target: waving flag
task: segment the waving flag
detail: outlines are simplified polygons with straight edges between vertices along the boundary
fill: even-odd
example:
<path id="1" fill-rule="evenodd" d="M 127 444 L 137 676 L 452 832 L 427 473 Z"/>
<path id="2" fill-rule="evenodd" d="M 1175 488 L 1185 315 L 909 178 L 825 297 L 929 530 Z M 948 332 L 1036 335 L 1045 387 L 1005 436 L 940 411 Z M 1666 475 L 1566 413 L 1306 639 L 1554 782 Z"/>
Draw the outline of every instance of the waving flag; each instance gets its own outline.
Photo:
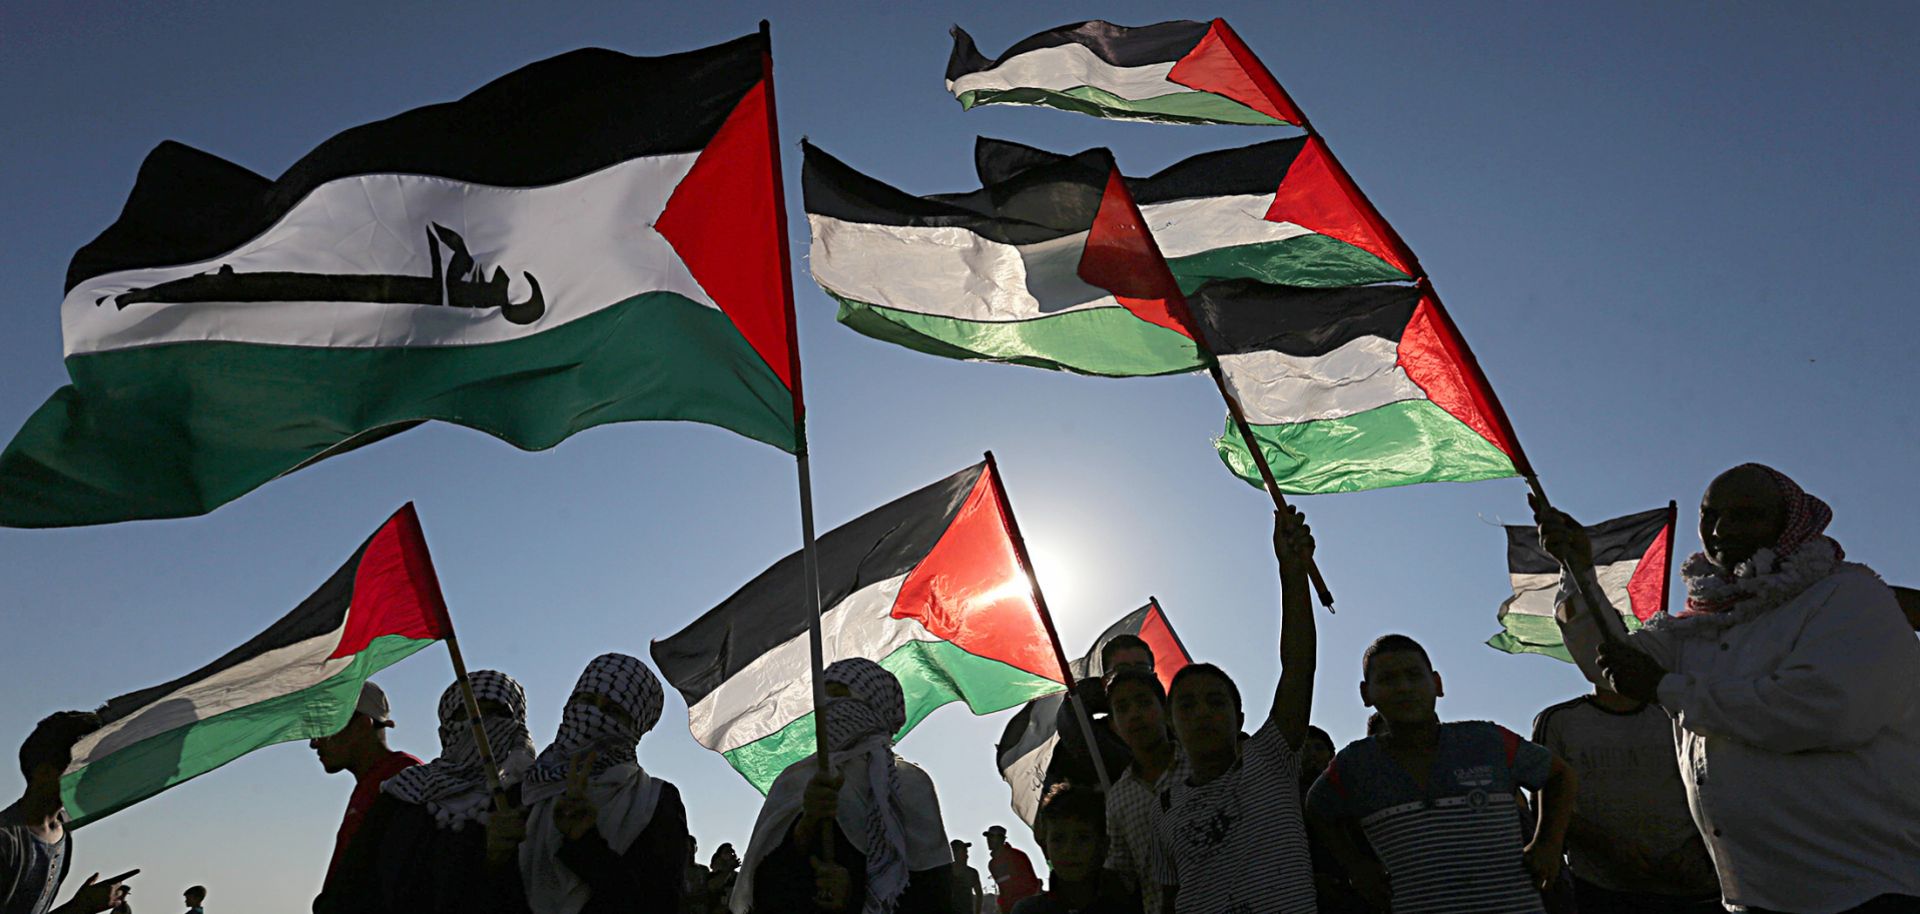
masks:
<path id="1" fill-rule="evenodd" d="M 954 45 L 946 74 L 947 88 L 967 109 L 986 104 L 1038 105 L 1113 119 L 1189 124 L 1304 125 L 1305 120 L 1282 88 L 1223 19 L 1209 22 L 1174 21 L 1141 27 L 1127 27 L 1097 20 L 1059 27 L 1021 40 L 995 59 L 983 57 L 966 31 L 953 28 Z"/>
<path id="2" fill-rule="evenodd" d="M 164 143 L 146 159 L 121 218 L 72 258 L 62 310 L 67 368 L 73 380 L 32 416 L 0 457 L 0 524 L 59 526 L 202 514 L 280 475 L 433 419 L 486 431 L 524 449 L 549 448 L 579 430 L 619 420 L 672 419 L 707 422 L 790 451 L 796 447 L 795 353 L 777 214 L 777 156 L 770 140 L 768 43 L 758 34 L 698 51 L 651 59 L 586 49 L 528 65 L 454 102 L 412 110 L 332 136 L 274 181 L 182 144 Z"/>
<path id="3" fill-rule="evenodd" d="M 447 635 L 451 627 L 415 510 L 409 503 L 385 522 L 318 590 L 264 631 L 204 667 L 172 681 L 111 699 L 100 711 L 105 726 L 78 741 L 61 782 L 63 802 L 75 826 L 95 821 L 268 745 L 332 735 L 348 724 L 365 679 Z"/>
<path id="4" fill-rule="evenodd" d="M 1592 542 L 1596 576 L 1606 598 L 1620 613 L 1629 632 L 1667 606 L 1677 510 L 1677 504 L 1672 502 L 1666 507 L 1608 520 L 1585 528 Z M 1509 653 L 1539 653 L 1572 663 L 1555 620 L 1555 603 L 1561 576 L 1558 561 L 1541 549 L 1537 528 L 1531 525 L 1504 526 L 1513 595 L 1502 602 L 1498 617 L 1504 630 L 1487 641 L 1490 646 Z"/>
<path id="5" fill-rule="evenodd" d="M 805 147 L 804 198 L 813 236 L 810 261 L 813 277 L 840 305 L 839 320 L 862 334 L 944 357 L 1007 362 L 1109 377 L 1193 371 L 1203 364 L 1176 289 L 1158 288 L 1152 280 L 1152 254 L 1126 187 L 1106 150 L 1093 150 L 1025 170 L 973 193 L 916 198 L 859 173 L 815 147 Z"/>
<path id="6" fill-rule="evenodd" d="M 1013 810 L 1029 825 L 1033 824 L 1060 735 L 1060 727 L 1078 727 L 1065 692 L 1045 696 L 1028 703 L 1010 719 L 996 748 L 999 770 L 1011 789 Z M 1102 678 L 1107 671 L 1100 664 L 1100 653 L 1108 642 L 1125 633 L 1139 637 L 1151 647 L 1155 660 L 1155 673 L 1164 687 L 1171 687 L 1172 677 L 1192 660 L 1155 599 L 1110 625 L 1097 638 L 1087 654 L 1069 664 L 1076 681 Z M 1118 771 L 1108 772 L 1117 778 Z"/>
<path id="7" fill-rule="evenodd" d="M 1304 494 L 1343 492 L 1438 481 L 1469 481 L 1525 474 L 1528 467 L 1501 407 L 1438 301 L 1424 286 L 1379 286 L 1349 289 L 1299 289 L 1240 280 L 1209 283 L 1187 300 L 1283 491 Z M 1230 423 L 1215 445 L 1231 470 L 1255 486 L 1263 485 L 1246 444 Z"/>
<path id="8" fill-rule="evenodd" d="M 1420 271 L 1412 252 L 1374 208 L 1318 137 L 1297 137 L 1198 154 L 1148 176 L 1125 181 L 1180 286 L 1189 293 L 1207 280 L 1245 278 L 1276 284 L 1310 287 L 1336 287 L 1413 280 Z M 1069 157 L 1016 143 L 982 137 L 976 142 L 976 169 L 984 186 L 1001 184 L 1030 168 L 1055 163 Z"/>
<path id="9" fill-rule="evenodd" d="M 940 705 L 963 700 L 977 715 L 999 711 L 1064 688 L 1060 667 L 1009 532 L 1007 503 L 991 466 L 983 462 L 897 500 L 818 537 L 825 663 L 856 656 L 874 660 L 901 680 L 908 718 L 896 737 L 903 736 Z M 718 753 L 763 793 L 786 767 L 813 754 L 816 743 L 802 556 L 797 552 L 782 560 L 682 631 L 651 646 L 654 663 L 688 704 L 690 730 L 700 744 Z"/>

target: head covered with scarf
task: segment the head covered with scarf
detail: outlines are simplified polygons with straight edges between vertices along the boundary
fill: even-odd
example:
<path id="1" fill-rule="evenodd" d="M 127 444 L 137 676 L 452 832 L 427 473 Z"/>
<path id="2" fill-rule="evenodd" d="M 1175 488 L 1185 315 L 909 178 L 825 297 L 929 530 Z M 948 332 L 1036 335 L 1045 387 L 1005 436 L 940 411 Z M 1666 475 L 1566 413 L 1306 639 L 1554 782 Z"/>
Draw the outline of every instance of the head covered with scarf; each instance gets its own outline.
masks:
<path id="1" fill-rule="evenodd" d="M 835 768 L 864 764 L 868 771 L 865 824 L 867 895 L 861 910 L 870 914 L 892 910 L 907 887 L 908 875 L 906 834 L 896 798 L 900 791 L 892 747 L 895 733 L 905 724 L 904 692 L 896 676 L 866 658 L 846 658 L 827 666 L 822 677 L 826 683 L 844 686 L 849 694 L 828 698 L 824 710 L 828 745 Z"/>
<path id="2" fill-rule="evenodd" d="M 659 722 L 663 701 L 662 687 L 656 676 L 638 657 L 610 652 L 593 659 L 581 674 L 565 707 L 555 740 L 541 754 L 522 786 L 522 800 L 529 808 L 527 833 L 518 853 L 523 884 L 533 910 L 555 914 L 577 914 L 592 896 L 591 888 L 558 859 L 563 839 L 554 818 L 555 807 L 577 765 L 592 763 L 585 773 L 587 798 L 597 810 L 596 829 L 615 854 L 625 854 L 652 821 L 664 783 L 650 776 L 637 762 L 637 743 Z"/>
<path id="3" fill-rule="evenodd" d="M 458 830 L 470 822 L 485 822 L 490 802 L 485 766 L 470 721 L 466 719 L 463 693 L 457 681 L 443 692 L 438 707 L 441 754 L 431 762 L 403 770 L 382 784 L 381 791 L 407 803 L 424 806 L 433 813 L 438 827 Z M 512 677 L 494 670 L 478 670 L 468 676 L 478 702 L 483 703 L 481 718 L 503 787 L 513 785 L 532 764 L 534 747 L 526 725 L 526 700 L 523 688 Z"/>
<path id="4" fill-rule="evenodd" d="M 578 679 L 567 704 L 555 740 L 540 753 L 535 767 L 526 780 L 529 785 L 564 781 L 575 761 L 591 753 L 595 756 L 591 773 L 596 776 L 617 766 L 636 762 L 638 741 L 658 723 L 663 705 L 663 689 L 657 677 L 641 660 L 627 654 L 605 653 L 591 661 Z"/>
<path id="5" fill-rule="evenodd" d="M 1749 462 L 1722 473 L 1710 487 L 1702 508 L 1701 535 L 1705 549 L 1689 557 L 1680 569 L 1688 591 L 1685 610 L 1673 617 L 1656 616 L 1652 624 L 1681 631 L 1715 632 L 1785 602 L 1844 567 L 1844 549 L 1823 533 L 1834 515 L 1830 507 L 1776 468 Z M 1752 534 L 1752 523 L 1737 543 L 1723 544 L 1720 526 L 1731 511 L 1715 502 L 1730 490 L 1741 496 L 1764 492 L 1778 507 L 1777 534 Z M 1750 513 L 1753 505 L 1738 505 Z"/>

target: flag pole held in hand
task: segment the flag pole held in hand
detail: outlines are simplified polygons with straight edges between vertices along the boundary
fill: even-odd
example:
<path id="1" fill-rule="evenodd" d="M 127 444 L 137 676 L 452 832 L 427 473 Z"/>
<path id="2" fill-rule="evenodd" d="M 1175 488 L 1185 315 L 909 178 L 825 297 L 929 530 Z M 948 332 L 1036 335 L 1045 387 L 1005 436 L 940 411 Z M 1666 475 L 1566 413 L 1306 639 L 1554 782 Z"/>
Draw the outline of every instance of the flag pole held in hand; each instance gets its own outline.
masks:
<path id="1" fill-rule="evenodd" d="M 1207 361 L 1209 372 L 1227 406 L 1230 417 L 1247 448 L 1262 478 L 1264 486 L 1270 495 L 1276 510 L 1284 511 L 1288 505 L 1261 447 L 1244 416 L 1241 406 L 1229 389 L 1217 358 L 1209 355 Z M 1316 564 L 1310 562 L 1308 572 L 1319 602 L 1330 611 L 1334 612 L 1334 599 Z"/>
<path id="2" fill-rule="evenodd" d="M 492 797 L 496 811 L 504 812 L 511 806 L 500 781 L 498 765 L 487 737 L 476 694 L 472 686 L 454 630 L 449 623 L 445 640 L 463 697 L 469 721 L 485 771 L 489 792 Z"/>

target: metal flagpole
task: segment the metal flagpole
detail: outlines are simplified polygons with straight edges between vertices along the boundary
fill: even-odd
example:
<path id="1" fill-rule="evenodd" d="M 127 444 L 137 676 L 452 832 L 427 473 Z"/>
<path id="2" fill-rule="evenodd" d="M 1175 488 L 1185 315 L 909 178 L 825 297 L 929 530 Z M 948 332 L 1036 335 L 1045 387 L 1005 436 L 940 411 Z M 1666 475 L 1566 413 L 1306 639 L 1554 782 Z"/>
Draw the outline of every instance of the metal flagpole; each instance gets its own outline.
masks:
<path id="1" fill-rule="evenodd" d="M 809 623 L 810 669 L 815 716 L 817 765 L 825 772 L 828 753 L 824 681 L 824 647 L 820 619 L 822 611 L 812 489 L 794 300 L 791 258 L 789 249 L 773 70 L 770 22 L 763 19 L 759 24 L 763 47 L 763 79 L 766 95 L 767 130 L 772 153 L 773 203 L 777 227 L 779 270 L 786 316 L 796 440 L 795 454 L 803 541 L 803 569 L 806 599 L 810 602 Z"/>
<path id="2" fill-rule="evenodd" d="M 1029 581 L 1030 590 L 1062 672 L 1063 679 L 1102 790 L 1109 789 L 1111 783 L 1090 718 L 1076 689 L 1077 684 L 1033 568 L 1027 549 L 998 473 L 995 459 L 991 451 L 986 451 L 985 458 L 998 504 L 1019 562 Z"/>

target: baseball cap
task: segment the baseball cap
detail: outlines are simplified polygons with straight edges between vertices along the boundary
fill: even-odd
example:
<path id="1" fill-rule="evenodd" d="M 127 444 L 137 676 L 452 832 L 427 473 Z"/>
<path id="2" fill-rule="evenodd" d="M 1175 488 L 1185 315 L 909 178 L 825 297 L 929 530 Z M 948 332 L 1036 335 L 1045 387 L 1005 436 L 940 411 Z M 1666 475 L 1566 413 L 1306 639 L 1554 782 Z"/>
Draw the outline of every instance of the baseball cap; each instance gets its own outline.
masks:
<path id="1" fill-rule="evenodd" d="M 995 833 L 998 833 L 1004 836 L 1007 832 L 1005 827 L 998 825 L 993 825 L 984 831 L 982 835 L 991 835 Z"/>
<path id="2" fill-rule="evenodd" d="M 389 701 L 383 689 L 372 681 L 364 681 L 354 712 L 367 716 L 379 727 L 392 727 L 394 723 L 391 718 Z"/>
<path id="3" fill-rule="evenodd" d="M 970 848 L 972 843 L 958 839 L 954 839 L 949 843 L 953 847 L 965 847 Z"/>

